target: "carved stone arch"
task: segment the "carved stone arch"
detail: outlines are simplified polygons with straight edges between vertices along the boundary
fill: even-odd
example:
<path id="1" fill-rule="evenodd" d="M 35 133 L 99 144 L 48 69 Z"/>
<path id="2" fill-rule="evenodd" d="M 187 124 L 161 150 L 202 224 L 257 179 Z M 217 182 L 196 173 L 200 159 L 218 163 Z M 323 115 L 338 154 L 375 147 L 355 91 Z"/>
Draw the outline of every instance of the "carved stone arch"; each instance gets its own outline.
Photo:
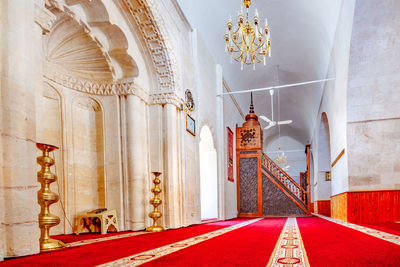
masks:
<path id="1" fill-rule="evenodd" d="M 43 94 L 45 97 L 49 97 L 56 98 L 60 101 L 62 101 L 63 97 L 62 93 L 57 88 L 47 81 L 44 81 Z M 61 106 L 60 107 L 61 109 Z"/>
<path id="2" fill-rule="evenodd" d="M 107 10 L 101 0 L 86 1 L 72 0 L 63 2 L 62 0 L 49 0 L 48 3 L 47 8 L 56 14 L 63 13 L 67 14 L 82 26 L 87 34 L 91 36 L 93 40 L 97 43 L 103 54 L 108 61 L 112 70 L 113 78 L 115 80 L 137 77 L 139 73 L 137 65 L 134 59 L 127 53 L 128 43 L 127 39 L 122 31 L 117 25 L 111 24 Z"/>
<path id="3" fill-rule="evenodd" d="M 107 182 L 105 167 L 105 131 L 104 110 L 100 101 L 93 97 L 83 95 L 72 99 L 72 163 L 71 167 L 72 173 L 71 186 L 73 185 L 74 190 L 70 190 L 74 203 L 70 203 L 73 208 L 72 215 L 76 215 L 82 213 L 98 208 L 104 208 L 106 205 L 106 180 Z"/>
<path id="4" fill-rule="evenodd" d="M 122 0 L 125 5 L 128 9 L 136 24 L 142 34 L 142 36 L 152 60 L 157 76 L 158 90 L 163 93 L 168 92 L 179 91 L 179 74 L 177 61 L 167 32 L 163 25 L 165 25 L 160 14 L 157 1 L 145 0 Z"/>

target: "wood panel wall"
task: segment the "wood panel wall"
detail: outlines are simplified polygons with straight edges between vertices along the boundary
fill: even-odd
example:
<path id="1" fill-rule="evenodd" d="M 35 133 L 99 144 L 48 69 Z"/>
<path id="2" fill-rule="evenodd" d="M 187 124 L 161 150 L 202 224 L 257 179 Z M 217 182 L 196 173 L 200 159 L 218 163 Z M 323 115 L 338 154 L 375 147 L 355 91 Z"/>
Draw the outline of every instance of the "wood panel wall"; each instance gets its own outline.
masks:
<path id="1" fill-rule="evenodd" d="M 331 197 L 331 203 L 332 217 L 335 218 L 353 223 L 375 223 L 394 222 L 400 220 L 400 190 L 381 190 L 377 191 L 369 191 L 347 192 Z"/>
<path id="2" fill-rule="evenodd" d="M 331 197 L 331 217 L 334 218 L 344 221 L 347 221 L 347 192 L 337 195 Z"/>
<path id="3" fill-rule="evenodd" d="M 331 215 L 331 201 L 329 200 L 319 200 L 315 202 L 314 203 L 314 212 L 318 214 L 330 217 Z"/>

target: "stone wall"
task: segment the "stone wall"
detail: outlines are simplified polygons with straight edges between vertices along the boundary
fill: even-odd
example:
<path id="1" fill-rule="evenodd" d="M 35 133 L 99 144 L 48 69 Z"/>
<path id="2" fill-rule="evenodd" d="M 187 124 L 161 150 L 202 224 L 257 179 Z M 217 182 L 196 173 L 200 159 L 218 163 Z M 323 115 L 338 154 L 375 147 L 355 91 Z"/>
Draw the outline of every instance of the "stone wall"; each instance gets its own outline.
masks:
<path id="1" fill-rule="evenodd" d="M 349 74 L 349 86 L 347 96 L 348 121 L 347 128 L 349 163 L 349 190 L 355 190 L 400 189 L 400 165 L 399 161 L 400 155 L 400 74 L 400 18 L 398 14 L 400 4 L 397 0 L 373 1 L 357 1 L 352 35 Z"/>
<path id="2" fill-rule="evenodd" d="M 36 178 L 37 164 L 35 159 L 38 153 L 34 143 L 41 142 L 57 145 L 60 149 L 54 152 L 58 182 L 51 185 L 53 191 L 60 194 L 61 201 L 51 206 L 51 212 L 61 217 L 61 224 L 51 229 L 51 234 L 72 233 L 70 225 L 78 214 L 97 208 L 116 209 L 121 230 L 140 230 L 151 224 L 148 214 L 151 209 L 148 201 L 151 197 L 152 178 L 151 171 L 162 171 L 162 224 L 169 229 L 201 222 L 200 217 L 198 149 L 199 135 L 193 136 L 186 131 L 186 118 L 182 108 L 185 89 L 190 89 L 194 95 L 196 107 L 193 116 L 197 123 L 196 129 L 199 134 L 201 125 L 208 125 L 212 131 L 218 160 L 219 219 L 236 217 L 236 185 L 226 181 L 226 142 L 223 129 L 228 123 L 232 129 L 242 118 L 234 105 L 235 116 L 231 116 L 232 109 L 224 109 L 225 100 L 215 96 L 223 90 L 223 71 L 215 63 L 207 50 L 188 24 L 174 1 L 93 1 L 89 3 L 54 1 L 46 8 L 41 0 L 28 3 L 14 1 L 1 1 L 1 32 L 3 37 L 0 43 L 1 96 L 0 189 L 0 258 L 37 253 L 39 248 L 39 231 L 37 217 L 39 210 L 36 191 L 40 188 Z"/>

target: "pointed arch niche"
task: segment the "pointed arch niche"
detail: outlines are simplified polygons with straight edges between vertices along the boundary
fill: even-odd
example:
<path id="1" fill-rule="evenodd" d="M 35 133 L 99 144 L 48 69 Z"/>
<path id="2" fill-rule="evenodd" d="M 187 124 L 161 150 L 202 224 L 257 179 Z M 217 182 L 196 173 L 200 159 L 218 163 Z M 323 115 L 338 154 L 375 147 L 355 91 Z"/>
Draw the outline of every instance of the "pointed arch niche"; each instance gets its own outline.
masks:
<path id="1" fill-rule="evenodd" d="M 321 116 L 320 126 L 318 140 L 318 149 L 317 168 L 317 172 L 315 173 L 314 192 L 314 211 L 319 214 L 330 216 L 330 208 L 331 186 L 331 181 L 326 179 L 326 172 L 331 172 L 331 164 L 330 141 L 330 135 L 329 124 L 327 115 L 324 111 Z"/>
<path id="2" fill-rule="evenodd" d="M 59 224 L 51 229 L 51 234 L 63 234 L 65 231 L 65 222 L 63 209 L 65 201 L 64 156 L 63 132 L 62 111 L 62 98 L 60 93 L 53 87 L 47 83 L 44 83 L 41 98 L 41 105 L 37 122 L 37 142 L 42 143 L 50 144 L 58 147 L 59 149 L 54 151 L 52 156 L 56 163 L 52 170 L 57 176 L 57 182 L 50 184 L 51 191 L 58 193 L 61 200 L 50 207 L 51 213 L 57 215 L 60 219 L 60 224 Z M 37 151 L 39 157 L 40 153 L 41 152 Z"/>
<path id="3" fill-rule="evenodd" d="M 201 220 L 205 220 L 214 219 L 218 218 L 218 186 L 217 163 L 217 153 L 215 148 L 213 139 L 212 134 L 208 126 L 203 126 L 200 133 L 200 141 L 199 145 L 200 159 L 200 181 L 201 203 Z"/>
<path id="4" fill-rule="evenodd" d="M 75 214 L 83 213 L 92 210 L 105 207 L 105 182 L 104 159 L 104 132 L 103 113 L 101 105 L 93 98 L 85 97 L 78 97 L 73 103 L 73 112 L 72 116 L 73 120 L 72 131 L 73 136 L 74 184 L 75 188 L 74 192 L 75 208 Z"/>

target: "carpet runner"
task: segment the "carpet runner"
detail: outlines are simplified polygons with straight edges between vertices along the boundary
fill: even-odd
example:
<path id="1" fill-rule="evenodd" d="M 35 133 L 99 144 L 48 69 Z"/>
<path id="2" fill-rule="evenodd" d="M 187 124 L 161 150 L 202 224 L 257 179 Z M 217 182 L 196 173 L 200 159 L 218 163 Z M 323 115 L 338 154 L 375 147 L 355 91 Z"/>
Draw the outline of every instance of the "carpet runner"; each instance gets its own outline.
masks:
<path id="1" fill-rule="evenodd" d="M 367 233 L 361 232 L 357 229 L 353 229 L 340 224 L 316 217 L 311 217 L 307 218 L 297 218 L 297 221 L 306 251 L 309 262 L 311 266 L 400 266 L 400 246 L 392 242 L 378 238 Z"/>
<path id="2" fill-rule="evenodd" d="M 274 266 L 284 266 L 288 265 L 293 266 L 309 266 L 307 255 L 304 247 L 299 229 L 295 218 L 288 218 L 273 252 L 267 265 L 267 267 Z"/>
<path id="3" fill-rule="evenodd" d="M 316 215 L 319 217 L 324 219 L 344 226 L 361 232 L 389 242 L 391 242 L 395 244 L 400 245 L 400 237 L 397 235 L 392 234 L 365 227 L 360 225 L 344 222 L 340 220 L 320 215 Z"/>
<path id="4" fill-rule="evenodd" d="M 188 248 L 197 244 L 217 237 L 261 220 L 261 218 L 259 218 L 246 221 L 238 224 L 201 235 L 161 247 L 144 252 L 143 252 L 110 262 L 100 265 L 104 267 L 107 266 L 137 266 L 154 260 L 165 256 L 178 251 L 184 249 Z"/>
<path id="5" fill-rule="evenodd" d="M 107 241 L 94 243 L 89 245 L 73 247 L 46 253 L 12 259 L 0 262 L 0 266 L 79 266 L 93 266 L 109 262 L 142 252 L 146 251 L 193 237 L 248 221 L 247 219 L 236 219 L 232 220 L 204 224 L 156 233 L 147 234 Z"/>
<path id="6" fill-rule="evenodd" d="M 238 266 L 265 267 L 282 230 L 287 218 L 269 218 L 258 221 L 254 223 L 212 239 L 181 250 L 145 264 L 143 266 L 196 266 Z"/>
<path id="7" fill-rule="evenodd" d="M 160 233 L 131 232 L 97 238 L 73 241 L 73 246 L 62 250 L 14 259 L 10 259 L 0 263 L 0 266 L 132 266 L 140 265 L 149 266 L 327 266 L 400 266 L 400 236 L 357 225 L 342 222 L 327 217 L 321 218 L 315 217 L 239 219 L 210 223 L 172 230 L 168 230 Z"/>

